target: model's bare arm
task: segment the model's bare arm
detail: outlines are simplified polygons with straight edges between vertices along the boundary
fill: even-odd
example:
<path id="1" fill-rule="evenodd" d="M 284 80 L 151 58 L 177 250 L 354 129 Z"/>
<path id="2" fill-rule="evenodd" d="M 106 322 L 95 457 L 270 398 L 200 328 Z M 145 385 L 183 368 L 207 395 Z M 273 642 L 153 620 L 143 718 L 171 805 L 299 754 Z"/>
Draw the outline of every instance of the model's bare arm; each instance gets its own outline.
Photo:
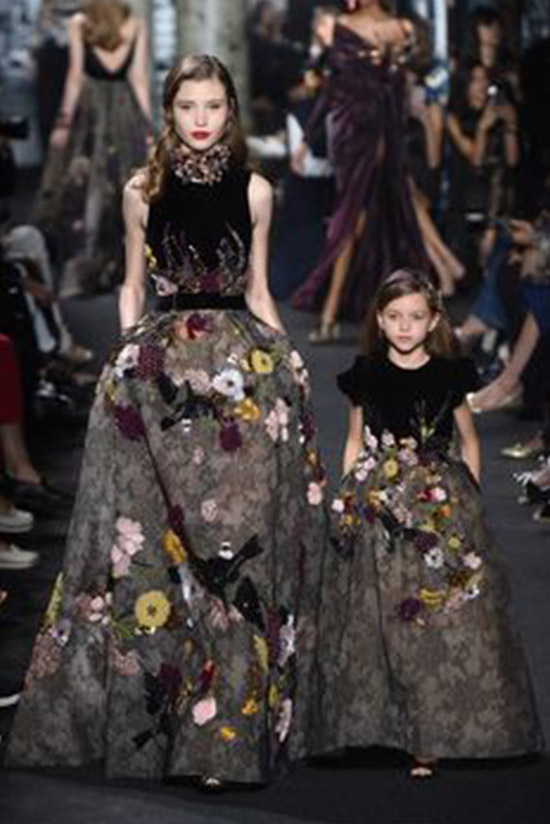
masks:
<path id="1" fill-rule="evenodd" d="M 129 80 L 137 99 L 141 109 L 150 123 L 152 115 L 150 99 L 148 73 L 148 40 L 147 27 L 144 20 L 138 19 L 136 22 L 136 43 L 133 61 L 129 73 Z"/>
<path id="2" fill-rule="evenodd" d="M 146 291 L 145 236 L 148 212 L 148 205 L 143 197 L 143 177 L 137 174 L 125 185 L 123 200 L 123 210 L 125 225 L 125 278 L 120 292 L 119 303 L 119 315 L 121 330 L 123 331 L 135 325 L 142 316 L 145 305 Z"/>
<path id="3" fill-rule="evenodd" d="M 269 325 L 280 331 L 284 331 L 275 303 L 269 291 L 268 278 L 269 237 L 273 205 L 273 194 L 271 186 L 265 179 L 256 174 L 252 174 L 248 194 L 253 226 L 252 244 L 250 264 L 250 274 L 246 297 L 247 303 L 252 313 Z"/>

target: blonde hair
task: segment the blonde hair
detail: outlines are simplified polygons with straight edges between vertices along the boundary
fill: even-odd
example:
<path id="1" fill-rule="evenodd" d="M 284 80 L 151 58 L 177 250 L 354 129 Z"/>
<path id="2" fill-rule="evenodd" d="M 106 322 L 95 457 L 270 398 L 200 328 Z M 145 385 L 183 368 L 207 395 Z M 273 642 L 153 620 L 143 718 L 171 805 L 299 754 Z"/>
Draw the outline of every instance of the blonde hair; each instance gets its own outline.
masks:
<path id="1" fill-rule="evenodd" d="M 392 301 L 404 296 L 418 294 L 423 295 L 432 314 L 438 317 L 438 323 L 428 335 L 426 341 L 426 350 L 430 355 L 453 359 L 460 354 L 458 344 L 440 294 L 433 281 L 427 274 L 418 270 L 402 268 L 396 270 L 384 279 L 379 286 L 368 314 L 363 339 L 363 349 L 367 355 L 379 354 L 387 349 L 387 343 L 381 334 L 378 322 L 378 316 Z"/>
<path id="2" fill-rule="evenodd" d="M 118 0 L 87 0 L 84 7 L 85 20 L 84 27 L 84 38 L 86 43 L 93 47 L 98 47 L 108 51 L 115 51 L 123 41 L 121 29 L 126 20 L 131 16 L 131 10 L 127 4 Z"/>
<path id="3" fill-rule="evenodd" d="M 217 79 L 224 88 L 230 111 L 225 136 L 221 139 L 231 149 L 232 163 L 244 166 L 247 159 L 247 148 L 239 118 L 239 106 L 236 89 L 228 70 L 219 59 L 211 55 L 189 55 L 171 69 L 166 78 L 163 90 L 163 105 L 164 123 L 161 135 L 156 145 L 145 171 L 145 183 L 142 191 L 149 202 L 158 198 L 162 192 L 171 161 L 171 156 L 181 143 L 175 128 L 173 112 L 174 101 L 183 83 L 189 80 L 199 81 Z"/>

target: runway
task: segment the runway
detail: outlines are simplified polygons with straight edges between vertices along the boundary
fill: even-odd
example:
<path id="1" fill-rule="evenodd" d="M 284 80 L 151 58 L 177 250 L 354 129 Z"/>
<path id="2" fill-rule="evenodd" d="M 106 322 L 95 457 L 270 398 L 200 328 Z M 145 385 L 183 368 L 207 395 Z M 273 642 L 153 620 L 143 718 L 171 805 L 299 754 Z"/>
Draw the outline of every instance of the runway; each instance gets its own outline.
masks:
<path id="1" fill-rule="evenodd" d="M 339 822 L 345 824 L 473 824 L 496 821 L 500 824 L 546 824 L 550 815 L 550 761 L 547 756 L 532 762 L 520 760 L 503 763 L 464 763 L 443 766 L 434 781 L 417 784 L 406 776 L 401 758 L 377 752 L 357 754 L 335 761 L 298 766 L 291 774 L 269 788 L 236 791 L 205 798 L 193 788 L 179 783 L 104 782 L 97 770 L 0 772 L 0 819 L 3 824 L 112 824 L 181 824 L 217 824 L 223 822 L 266 824 Z M 548 637 L 550 622 L 550 528 L 532 522 L 530 510 L 516 505 L 517 487 L 510 474 L 529 465 L 513 464 L 498 455 L 502 446 L 531 435 L 537 424 L 518 422 L 510 413 L 498 412 L 479 419 L 485 462 L 483 486 L 490 525 L 494 531 L 510 575 L 517 619 L 524 635 L 546 739 L 550 741 L 550 661 Z M 32 646 L 32 641 L 62 559 L 68 516 L 41 518 L 27 545 L 41 552 L 40 564 L 28 571 L 15 573 L 0 572 L 0 585 L 10 590 L 9 601 L 0 614 L 0 640 L 2 670 L 15 678 L 25 670 Z M 334 484 L 337 480 L 346 424 L 346 401 L 335 388 L 335 375 L 349 364 L 355 348 L 351 345 L 311 348 L 306 340 L 313 318 L 282 308 L 287 329 L 310 367 L 322 452 Z M 44 431 L 34 433 L 34 441 L 41 446 L 38 461 L 55 483 L 74 488 L 77 478 L 85 428 L 50 423 Z M 98 367 L 116 334 L 116 309 L 113 297 L 68 302 L 66 312 L 80 341 L 96 349 Z M 0 731 L 5 741 L 13 710 L 1 710 Z"/>

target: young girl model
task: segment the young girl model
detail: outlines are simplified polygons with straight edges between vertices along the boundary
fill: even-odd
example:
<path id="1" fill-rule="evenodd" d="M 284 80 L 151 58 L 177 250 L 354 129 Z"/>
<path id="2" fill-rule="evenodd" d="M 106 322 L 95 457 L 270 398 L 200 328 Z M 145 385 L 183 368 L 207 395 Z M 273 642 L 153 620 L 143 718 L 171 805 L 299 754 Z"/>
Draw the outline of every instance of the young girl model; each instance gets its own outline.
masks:
<path id="1" fill-rule="evenodd" d="M 507 613 L 508 589 L 484 522 L 478 484 L 480 469 L 479 444 L 464 397 L 474 380 L 468 361 L 452 359 L 452 335 L 436 290 L 424 275 L 399 269 L 383 282 L 377 294 L 368 333 L 368 355 L 357 358 L 351 369 L 338 377 L 339 386 L 351 401 L 349 434 L 345 449 L 343 482 L 334 504 L 339 528 L 324 581 L 333 589 L 326 596 L 339 604 L 338 610 L 325 610 L 325 641 L 338 654 L 323 658 L 324 749 L 376 745 L 400 748 L 414 755 L 413 775 L 430 775 L 437 758 L 481 758 L 507 756 L 536 751 L 542 744 L 523 652 Z M 457 430 L 460 458 L 453 450 L 453 430 Z"/>
<path id="2" fill-rule="evenodd" d="M 247 171 L 235 89 L 226 69 L 212 56 L 192 56 L 168 73 L 164 93 L 164 131 L 147 169 L 129 182 L 125 190 L 126 276 L 120 299 L 120 318 L 125 334 L 103 373 L 91 419 L 81 480 L 63 572 L 37 641 L 21 706 L 11 735 L 10 760 L 17 765 L 73 764 L 102 759 L 110 776 L 199 776 L 210 786 L 224 780 L 263 783 L 283 761 L 305 754 L 308 686 L 315 642 L 315 618 L 325 521 L 322 504 L 322 471 L 315 446 L 307 374 L 299 354 L 291 348 L 268 290 L 266 266 L 272 192 L 266 180 Z M 159 312 L 142 318 L 148 276 L 159 297 Z"/>

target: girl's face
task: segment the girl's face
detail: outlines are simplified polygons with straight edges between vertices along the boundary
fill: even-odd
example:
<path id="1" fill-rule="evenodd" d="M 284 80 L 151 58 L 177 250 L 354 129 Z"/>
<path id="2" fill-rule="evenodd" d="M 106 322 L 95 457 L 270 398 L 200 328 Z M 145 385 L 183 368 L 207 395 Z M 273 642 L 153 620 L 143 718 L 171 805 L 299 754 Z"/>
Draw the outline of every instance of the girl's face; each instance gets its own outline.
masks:
<path id="1" fill-rule="evenodd" d="M 175 131 L 182 142 L 188 147 L 197 151 L 206 151 L 216 144 L 224 135 L 230 114 L 230 108 L 225 89 L 222 83 L 216 78 L 202 80 L 185 80 L 181 85 L 174 99 L 172 111 Z"/>
<path id="2" fill-rule="evenodd" d="M 431 310 L 425 297 L 421 292 L 396 298 L 388 303 L 377 315 L 378 326 L 384 335 L 390 348 L 394 349 L 402 355 L 408 355 L 424 347 L 428 336 L 438 323 L 439 316 Z"/>

